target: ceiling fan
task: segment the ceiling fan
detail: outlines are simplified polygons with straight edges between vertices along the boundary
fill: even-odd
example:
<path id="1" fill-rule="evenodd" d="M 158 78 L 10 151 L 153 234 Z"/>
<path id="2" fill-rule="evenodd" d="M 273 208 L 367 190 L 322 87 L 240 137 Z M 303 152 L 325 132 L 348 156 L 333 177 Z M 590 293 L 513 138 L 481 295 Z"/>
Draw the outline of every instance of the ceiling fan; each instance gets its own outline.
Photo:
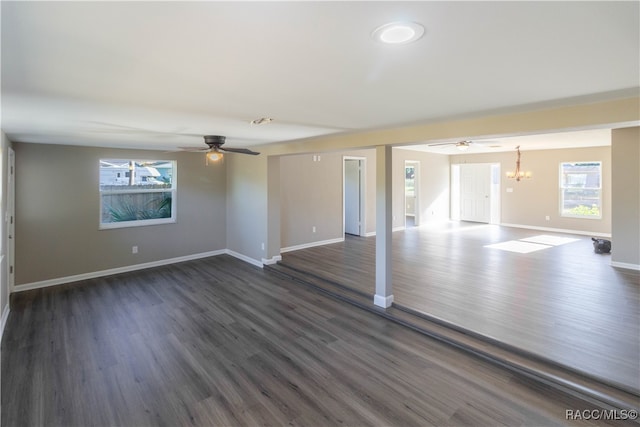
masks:
<path id="1" fill-rule="evenodd" d="M 180 148 L 185 151 L 206 152 L 207 163 L 209 161 L 215 162 L 221 160 L 223 157 L 224 153 L 235 153 L 253 155 L 258 155 L 261 153 L 244 148 L 224 148 L 221 146 L 225 143 L 226 137 L 218 135 L 204 135 L 204 141 L 208 148 L 194 147 Z"/>
<path id="2" fill-rule="evenodd" d="M 463 140 L 465 141 L 452 142 L 448 142 L 438 143 L 428 144 L 429 147 L 437 146 L 454 145 L 457 149 L 461 151 L 465 151 L 469 148 L 471 144 L 474 144 L 474 142 L 469 140 Z"/>

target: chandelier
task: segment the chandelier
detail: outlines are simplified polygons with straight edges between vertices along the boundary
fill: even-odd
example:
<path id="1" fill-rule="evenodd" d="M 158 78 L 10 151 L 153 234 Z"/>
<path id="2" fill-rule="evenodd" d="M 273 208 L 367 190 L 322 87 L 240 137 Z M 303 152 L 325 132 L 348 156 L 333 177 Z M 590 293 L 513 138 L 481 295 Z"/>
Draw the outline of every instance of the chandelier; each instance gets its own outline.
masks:
<path id="1" fill-rule="evenodd" d="M 532 175 L 530 171 L 521 171 L 520 167 L 521 165 L 521 159 L 520 146 L 516 146 L 517 154 L 516 167 L 515 171 L 510 171 L 506 173 L 507 178 L 512 179 L 516 179 L 514 180 L 519 181 L 522 179 L 529 179 Z"/>

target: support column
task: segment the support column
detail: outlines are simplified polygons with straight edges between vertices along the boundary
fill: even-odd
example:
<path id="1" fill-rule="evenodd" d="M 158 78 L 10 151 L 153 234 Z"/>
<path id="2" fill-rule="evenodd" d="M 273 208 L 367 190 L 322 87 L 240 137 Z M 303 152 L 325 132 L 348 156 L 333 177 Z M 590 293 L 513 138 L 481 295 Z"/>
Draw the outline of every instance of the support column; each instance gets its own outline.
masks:
<path id="1" fill-rule="evenodd" d="M 392 146 L 378 146 L 376 149 L 376 258 L 375 262 L 376 266 L 376 289 L 374 299 L 374 305 L 385 308 L 390 307 L 393 301 L 392 284 L 392 258 L 391 254 L 392 250 Z"/>
<path id="2" fill-rule="evenodd" d="M 612 129 L 611 154 L 611 166 L 612 230 L 612 246 L 611 265 L 615 267 L 640 270 L 640 140 L 640 127 Z"/>

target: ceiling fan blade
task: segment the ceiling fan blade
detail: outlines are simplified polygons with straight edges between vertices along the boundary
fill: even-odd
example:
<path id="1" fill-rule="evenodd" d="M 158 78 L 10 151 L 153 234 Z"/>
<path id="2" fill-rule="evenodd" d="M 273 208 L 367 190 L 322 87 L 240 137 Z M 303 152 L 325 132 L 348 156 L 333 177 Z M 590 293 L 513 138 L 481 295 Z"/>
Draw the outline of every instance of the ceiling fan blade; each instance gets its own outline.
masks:
<path id="1" fill-rule="evenodd" d="M 175 151 L 195 152 L 205 152 L 210 151 L 210 148 L 208 147 L 178 147 L 178 150 Z"/>
<path id="2" fill-rule="evenodd" d="M 442 142 L 444 143 L 440 143 L 426 144 L 429 146 L 439 146 L 450 145 L 454 145 L 458 143 L 456 142 Z"/>
<path id="3" fill-rule="evenodd" d="M 229 152 L 236 153 L 254 155 L 258 155 L 261 153 L 244 148 L 227 148 L 219 147 L 218 150 L 225 152 Z"/>

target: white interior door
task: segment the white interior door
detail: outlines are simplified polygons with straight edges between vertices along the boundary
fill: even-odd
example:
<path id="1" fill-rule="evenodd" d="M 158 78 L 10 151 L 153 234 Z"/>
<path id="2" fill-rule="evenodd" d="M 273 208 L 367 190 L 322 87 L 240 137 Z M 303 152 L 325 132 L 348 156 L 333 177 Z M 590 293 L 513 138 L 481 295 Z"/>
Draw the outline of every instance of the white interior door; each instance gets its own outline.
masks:
<path id="1" fill-rule="evenodd" d="M 491 219 L 491 164 L 461 164 L 460 169 L 460 220 L 467 221 L 489 223 Z"/>
<path id="2" fill-rule="evenodd" d="M 344 232 L 348 234 L 361 235 L 361 183 L 361 161 L 357 159 L 344 159 Z"/>

